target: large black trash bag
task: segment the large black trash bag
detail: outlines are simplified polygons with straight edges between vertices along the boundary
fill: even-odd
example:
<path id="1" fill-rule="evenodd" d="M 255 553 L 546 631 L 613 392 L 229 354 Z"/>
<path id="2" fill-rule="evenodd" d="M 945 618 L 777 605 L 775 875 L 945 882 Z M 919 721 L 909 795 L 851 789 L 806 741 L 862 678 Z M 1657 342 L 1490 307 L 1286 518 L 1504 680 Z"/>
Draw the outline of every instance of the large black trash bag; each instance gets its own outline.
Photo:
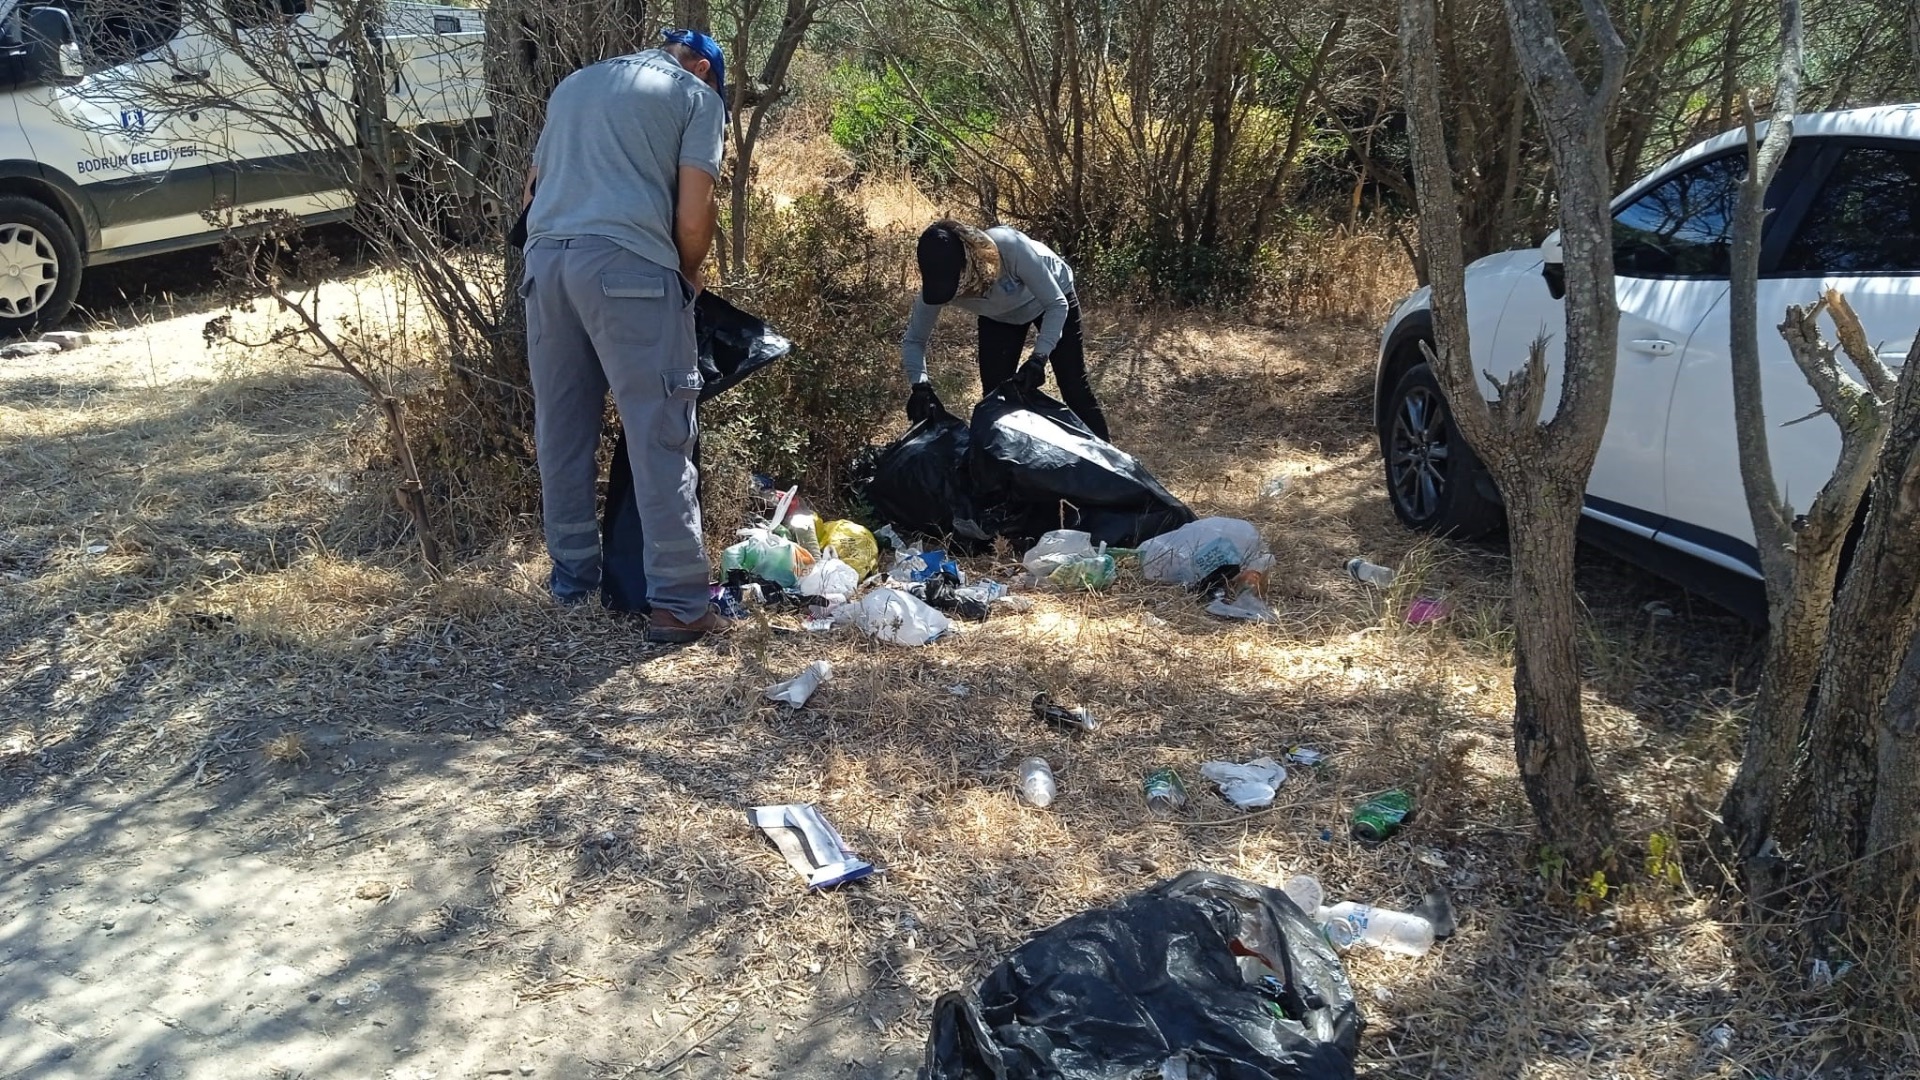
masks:
<path id="1" fill-rule="evenodd" d="M 703 403 L 791 352 L 791 342 L 756 317 L 744 312 L 709 290 L 701 292 L 695 300 L 697 359 L 704 380 L 700 398 Z M 608 609 L 642 613 L 649 610 L 644 563 L 644 536 L 636 502 L 626 434 L 622 429 L 616 443 L 602 519 L 602 602 Z M 698 466 L 698 443 L 693 456 Z"/>
<path id="2" fill-rule="evenodd" d="M 879 519 L 906 533 L 956 539 L 955 548 L 964 551 L 980 550 L 991 537 L 979 528 L 968 481 L 969 425 L 936 402 L 930 415 L 913 426 L 863 469 L 872 475 L 861 492 Z"/>
<path id="3" fill-rule="evenodd" d="M 1090 432 L 1069 408 L 1044 394 L 1009 381 L 982 401 L 974 410 L 971 427 L 970 476 L 976 505 L 983 508 L 982 525 L 990 532 L 1010 538 L 1025 547 L 1049 530 L 1065 528 L 1087 531 L 1095 542 L 1129 548 L 1195 520 L 1194 513 L 1168 491 L 1135 458 Z"/>
<path id="4" fill-rule="evenodd" d="M 710 290 L 703 290 L 695 299 L 695 315 L 698 363 L 704 382 L 700 398 L 704 402 L 736 385 L 755 372 L 789 354 L 793 348 L 791 342 L 760 319 L 743 311 Z"/>
<path id="5" fill-rule="evenodd" d="M 921 1080 L 1158 1080 L 1168 1059 L 1184 1057 L 1189 1080 L 1352 1080 L 1362 1018 L 1340 961 L 1312 921 L 1279 892 L 1237 879 L 1194 870 L 1106 907 L 1076 915 L 1037 935 L 1002 961 L 972 994 L 948 993 L 936 1002 Z M 1279 974 L 1263 990 L 1249 984 L 1236 956 L 1257 953 Z"/>

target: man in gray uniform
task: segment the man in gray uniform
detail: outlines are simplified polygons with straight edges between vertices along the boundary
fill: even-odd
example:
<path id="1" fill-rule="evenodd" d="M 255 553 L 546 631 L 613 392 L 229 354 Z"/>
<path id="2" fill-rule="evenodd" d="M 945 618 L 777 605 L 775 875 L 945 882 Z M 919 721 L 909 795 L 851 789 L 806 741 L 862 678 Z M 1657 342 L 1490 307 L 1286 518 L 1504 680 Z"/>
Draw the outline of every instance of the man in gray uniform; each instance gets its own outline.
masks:
<path id="1" fill-rule="evenodd" d="M 535 431 L 553 595 L 564 604 L 586 601 L 600 585 L 601 551 L 595 500 L 596 454 L 606 394 L 610 388 L 625 429 L 645 545 L 650 641 L 686 642 L 727 627 L 711 608 L 693 454 L 698 436 L 696 405 L 702 385 L 697 363 L 693 305 L 716 226 L 714 187 L 723 153 L 725 62 L 718 44 L 704 34 L 668 30 L 664 47 L 603 61 L 567 76 L 553 93 L 528 180 L 526 271 L 520 289 L 527 306 L 528 353 L 536 402 Z"/>

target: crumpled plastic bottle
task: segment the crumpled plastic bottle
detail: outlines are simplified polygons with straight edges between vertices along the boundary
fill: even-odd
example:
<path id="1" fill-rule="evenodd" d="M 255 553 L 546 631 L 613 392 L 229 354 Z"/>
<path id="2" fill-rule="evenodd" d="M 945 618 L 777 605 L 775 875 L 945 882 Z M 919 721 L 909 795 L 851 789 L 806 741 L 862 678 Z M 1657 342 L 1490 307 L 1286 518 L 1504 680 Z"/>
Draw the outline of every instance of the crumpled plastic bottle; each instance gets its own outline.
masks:
<path id="1" fill-rule="evenodd" d="M 1102 590 L 1112 585 L 1117 577 L 1117 565 L 1114 558 L 1103 550 L 1096 552 L 1073 556 L 1053 569 L 1047 576 L 1048 581 L 1062 588 L 1092 590 Z"/>

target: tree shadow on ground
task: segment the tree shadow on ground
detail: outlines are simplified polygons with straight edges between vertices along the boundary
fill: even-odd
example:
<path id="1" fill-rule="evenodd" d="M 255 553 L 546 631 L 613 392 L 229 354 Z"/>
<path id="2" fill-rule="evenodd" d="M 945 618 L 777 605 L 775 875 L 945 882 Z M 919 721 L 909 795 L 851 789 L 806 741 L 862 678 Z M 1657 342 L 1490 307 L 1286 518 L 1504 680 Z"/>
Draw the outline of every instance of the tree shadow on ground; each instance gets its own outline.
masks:
<path id="1" fill-rule="evenodd" d="M 630 621 L 554 609 L 497 568 L 430 585 L 401 570 L 389 536 L 350 560 L 326 539 L 351 507 L 274 478 L 336 463 L 279 461 L 276 449 L 337 423 L 317 384 L 254 385 L 141 421 L 171 444 L 115 422 L 76 426 L 71 458 L 0 444 L 0 467 L 38 483 L 74 477 L 72 503 L 35 503 L 26 580 L 13 583 L 0 648 L 19 663 L 3 691 L 32 742 L 0 755 L 0 828 L 19 838 L 0 877 L 0 1012 L 29 1020 L 0 1037 L 0 1056 L 26 1076 L 163 1075 L 201 1059 L 324 1075 L 392 1069 L 483 1074 L 534 1059 L 544 1075 L 646 1075 L 674 1064 L 690 1075 L 906 1076 L 934 994 L 968 984 L 1028 933 L 1195 865 L 1273 881 L 1315 871 L 1333 894 L 1402 905 L 1445 882 L 1466 918 L 1461 938 L 1418 966 L 1357 955 L 1350 964 L 1379 1030 L 1365 1050 L 1384 1070 L 1486 1076 L 1469 1038 L 1441 1039 L 1417 1068 L 1389 1062 L 1403 1033 L 1445 1013 L 1487 1023 L 1453 973 L 1510 987 L 1550 969 L 1534 946 L 1592 934 L 1514 879 L 1535 858 L 1500 715 L 1479 701 L 1476 641 L 1401 630 L 1338 570 L 1355 550 L 1400 556 L 1411 548 L 1365 485 L 1364 441 L 1316 444 L 1319 464 L 1276 502 L 1233 478 L 1289 462 L 1295 423 L 1351 410 L 1352 390 L 1213 372 L 1138 443 L 1157 469 L 1163 451 L 1202 512 L 1238 512 L 1268 529 L 1283 564 L 1272 585 L 1280 628 L 1227 625 L 1177 590 L 1129 585 L 1109 596 L 1049 596 L 925 650 L 892 649 L 848 638 L 743 633 L 725 649 L 645 650 Z M 811 894 L 748 824 L 744 808 L 762 802 L 814 803 L 883 874 L 830 894 Z M 1624 1055 L 1639 1000 L 1625 966 L 1559 976 L 1585 1011 L 1586 1042 L 1536 1039 L 1535 1057 L 1572 1068 L 1583 1052 Z M 1328 751 L 1329 767 L 1295 770 L 1275 810 L 1243 817 L 1199 784 L 1199 762 L 1279 753 L 1296 744 Z M 1346 839 L 1346 814 L 1367 792 L 1417 784 L 1423 812 L 1395 843 L 1366 849 Z M 1177 824 L 1149 820 L 1138 785 L 1157 764 L 1176 765 L 1192 784 L 1193 806 Z M 778 711 L 760 691 L 820 657 L 837 671 L 808 710 Z M 1062 793 L 1048 813 L 1022 807 L 1011 790 L 1018 762 L 1035 753 L 1054 762 Z M 1080 738 L 1036 724 L 1027 706 L 1037 691 L 1092 708 L 1104 726 Z M 1197 437 L 1176 419 L 1205 393 L 1231 424 Z M 130 439 L 157 471 L 84 479 L 127 458 Z M 1461 584 L 1488 574 L 1470 553 L 1451 571 Z M 503 1044 L 489 1034 L 510 1030 L 548 1038 Z M 96 528 L 110 547 L 85 563 Z M 1655 1023 L 1670 1039 L 1686 1016 Z"/>

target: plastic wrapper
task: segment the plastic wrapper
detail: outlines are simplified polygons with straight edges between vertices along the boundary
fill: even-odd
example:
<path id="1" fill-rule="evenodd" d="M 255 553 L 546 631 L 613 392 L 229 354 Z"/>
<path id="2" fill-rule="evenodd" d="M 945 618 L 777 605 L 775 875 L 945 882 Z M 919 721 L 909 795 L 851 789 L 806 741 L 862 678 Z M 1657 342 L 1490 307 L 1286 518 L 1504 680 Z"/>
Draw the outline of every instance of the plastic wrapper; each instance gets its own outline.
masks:
<path id="1" fill-rule="evenodd" d="M 832 677 L 832 667 L 829 661 L 819 660 L 811 663 L 797 676 L 766 688 L 764 694 L 768 700 L 787 705 L 796 709 L 804 707 L 817 688 Z"/>
<path id="2" fill-rule="evenodd" d="M 1279 617 L 1258 595 L 1250 590 L 1243 590 L 1231 600 L 1217 598 L 1208 603 L 1206 611 L 1219 617 L 1265 623 L 1279 623 Z"/>
<path id="3" fill-rule="evenodd" d="M 918 597 L 893 588 L 877 588 L 857 600 L 834 608 L 833 616 L 837 625 L 851 625 L 880 640 L 904 646 L 922 646 L 935 641 L 951 629 L 952 624 L 946 617 Z"/>
<path id="4" fill-rule="evenodd" d="M 810 888 L 823 889 L 867 876 L 874 872 L 874 867 L 856 855 L 825 817 L 810 804 L 786 804 L 754 807 L 749 812 L 749 821 L 768 836 L 791 867 L 807 881 Z"/>
<path id="5" fill-rule="evenodd" d="M 1200 768 L 1201 775 L 1216 785 L 1225 799 L 1240 809 L 1252 809 L 1270 805 L 1287 776 L 1284 766 L 1268 756 L 1242 764 L 1218 761 L 1204 763 Z"/>

